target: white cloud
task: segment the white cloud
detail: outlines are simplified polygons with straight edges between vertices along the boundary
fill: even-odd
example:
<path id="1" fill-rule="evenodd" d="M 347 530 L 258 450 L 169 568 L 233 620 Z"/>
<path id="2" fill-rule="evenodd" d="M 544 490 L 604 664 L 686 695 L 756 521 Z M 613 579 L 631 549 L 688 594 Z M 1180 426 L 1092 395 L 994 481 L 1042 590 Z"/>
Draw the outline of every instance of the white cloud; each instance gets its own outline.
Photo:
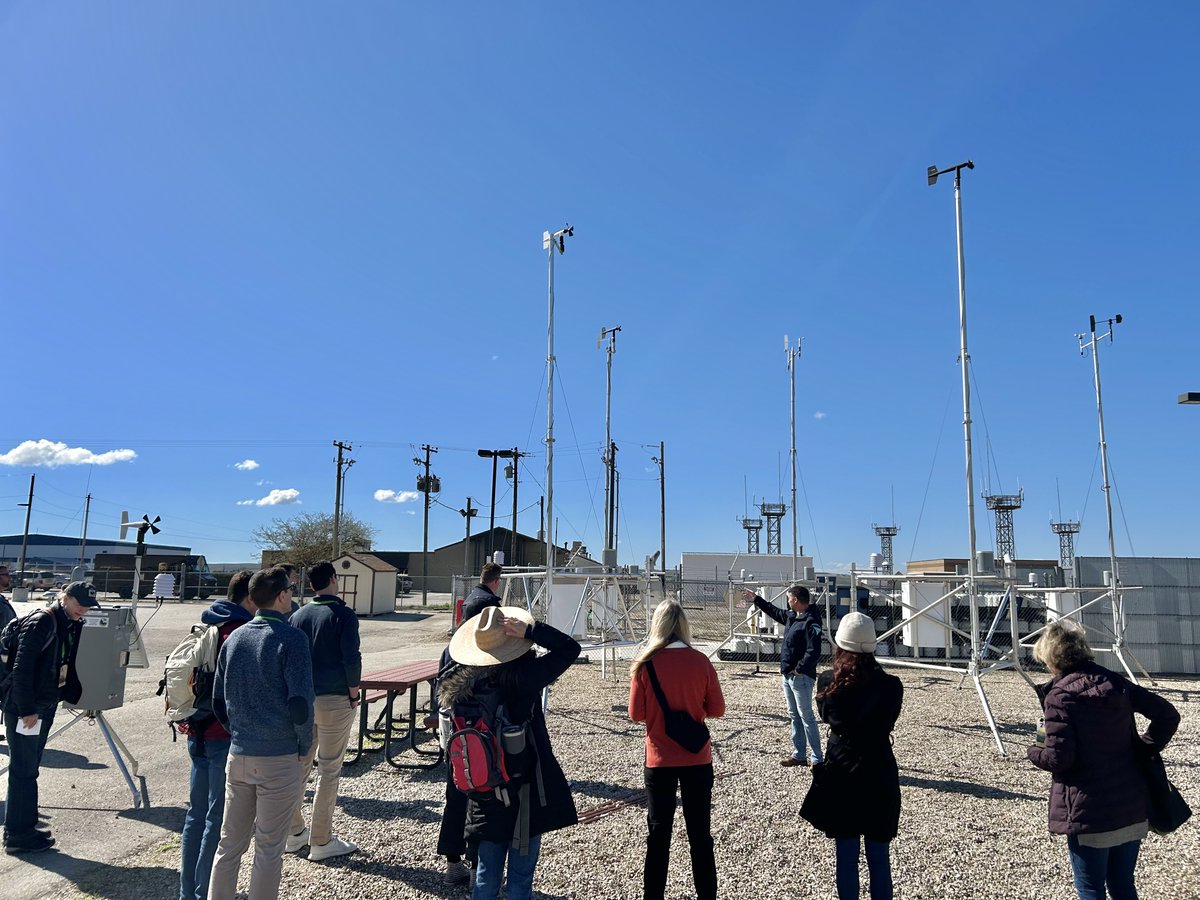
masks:
<path id="1" fill-rule="evenodd" d="M 269 480 L 265 479 L 261 479 L 256 482 L 256 486 L 260 486 L 260 487 L 268 485 L 274 483 Z"/>
<path id="2" fill-rule="evenodd" d="M 288 489 L 273 489 L 265 496 L 256 500 L 252 499 L 237 501 L 238 506 L 273 506 L 300 503 L 300 490 L 290 488 Z"/>
<path id="3" fill-rule="evenodd" d="M 260 467 L 260 464 L 255 460 L 247 458 L 241 462 L 234 464 L 234 468 L 244 471 L 251 471 Z"/>
<path id="4" fill-rule="evenodd" d="M 491 357 L 491 361 L 498 361 L 499 357 L 498 355 L 492 355 Z"/>
<path id="5" fill-rule="evenodd" d="M 420 494 L 415 491 L 396 491 L 388 489 L 379 489 L 374 492 L 374 499 L 380 502 L 397 504 L 415 501 L 420 498 Z"/>
<path id="6" fill-rule="evenodd" d="M 138 455 L 131 449 L 120 449 L 97 453 L 82 447 L 69 447 L 64 443 L 40 439 L 25 441 L 0 456 L 0 465 L 17 466 L 43 466 L 51 468 L 66 465 L 108 465 L 118 462 L 132 461 Z"/>
<path id="7" fill-rule="evenodd" d="M 827 414 L 823 411 L 818 411 L 814 413 L 814 419 L 821 420 L 827 417 Z"/>

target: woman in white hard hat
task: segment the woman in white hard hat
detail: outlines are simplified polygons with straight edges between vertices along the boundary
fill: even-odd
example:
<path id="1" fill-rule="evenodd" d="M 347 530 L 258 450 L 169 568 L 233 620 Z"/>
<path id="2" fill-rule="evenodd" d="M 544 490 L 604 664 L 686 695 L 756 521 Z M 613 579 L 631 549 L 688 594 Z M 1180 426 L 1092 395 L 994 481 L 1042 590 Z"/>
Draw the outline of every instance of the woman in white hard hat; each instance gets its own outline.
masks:
<path id="1" fill-rule="evenodd" d="M 873 621 L 863 613 L 852 612 L 842 618 L 836 633 L 832 671 L 819 675 L 816 695 L 819 714 L 830 730 L 824 764 L 813 767 L 813 783 L 801 809 L 801 816 L 836 841 L 836 883 L 839 900 L 860 897 L 858 868 L 860 845 L 864 843 L 869 873 L 871 900 L 891 900 L 893 893 L 888 844 L 897 834 L 901 802 L 897 764 L 892 751 L 891 734 L 902 708 L 903 686 L 899 679 L 883 671 L 874 655 L 877 640 Z"/>

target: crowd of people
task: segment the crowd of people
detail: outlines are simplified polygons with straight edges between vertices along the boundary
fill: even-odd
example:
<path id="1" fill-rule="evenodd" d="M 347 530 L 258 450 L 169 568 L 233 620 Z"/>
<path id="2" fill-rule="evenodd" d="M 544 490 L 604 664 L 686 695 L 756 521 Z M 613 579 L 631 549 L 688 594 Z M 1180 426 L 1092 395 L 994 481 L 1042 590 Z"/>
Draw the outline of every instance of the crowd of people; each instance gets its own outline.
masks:
<path id="1" fill-rule="evenodd" d="M 181 844 L 180 900 L 233 900 L 242 858 L 254 837 L 249 900 L 278 897 L 284 853 L 308 850 L 307 859 L 320 861 L 355 853 L 358 845 L 331 830 L 342 763 L 362 695 L 358 619 L 340 598 L 334 565 L 323 561 L 306 572 L 315 597 L 301 608 L 292 599 L 299 572 L 280 567 L 233 575 L 227 597 L 215 600 L 200 617 L 219 641 L 209 713 L 182 723 L 191 764 L 190 795 Z M 488 562 L 442 657 L 435 694 L 443 714 L 463 729 L 447 737 L 446 799 L 437 843 L 447 885 L 472 884 L 472 900 L 493 900 L 505 882 L 508 900 L 530 899 L 543 835 L 578 822 L 568 779 L 555 756 L 544 710 L 544 693 L 581 653 L 578 641 L 500 599 L 501 567 Z M 871 900 L 893 897 L 890 844 L 900 832 L 900 776 L 891 738 L 903 705 L 903 684 L 878 664 L 874 621 L 860 611 L 844 614 L 832 638 L 832 668 L 818 674 L 824 636 L 806 587 L 792 585 L 784 610 L 747 590 L 743 601 L 783 625 L 780 665 L 792 745 L 782 765 L 809 768 L 812 776 L 798 814 L 833 842 L 838 900 L 860 897 L 859 856 L 866 858 Z M 1133 759 L 1136 741 L 1160 752 L 1178 728 L 1179 714 L 1167 700 L 1096 664 L 1080 627 L 1059 620 L 1045 627 L 1033 653 L 1053 677 L 1038 689 L 1046 724 L 1027 754 L 1033 765 L 1052 773 L 1049 831 L 1064 836 L 1080 900 L 1135 899 L 1134 872 L 1141 840 L 1149 833 L 1147 788 Z M 689 622 L 680 602 L 665 599 L 655 610 L 645 642 L 631 663 L 628 710 L 631 721 L 644 724 L 646 819 L 643 895 L 651 900 L 664 897 L 675 809 L 681 804 L 696 895 L 703 900 L 718 896 L 718 874 L 710 825 L 714 779 L 709 721 L 726 713 L 718 674 L 707 656 L 693 648 Z M 38 816 L 37 773 L 58 703 L 79 701 L 81 687 L 74 665 L 84 616 L 98 603 L 93 585 L 73 581 L 53 603 L 0 630 L 15 639 L 3 682 L 3 710 L 10 757 L 3 841 L 10 855 L 50 849 L 56 842 Z M 463 780 L 485 761 L 504 776 L 486 789 L 465 788 Z M 476 756 L 462 735 L 487 738 L 492 728 L 496 758 Z M 315 762 L 316 784 L 310 817 L 305 823 L 305 786 Z M 459 712 L 467 706 L 490 711 L 465 729 Z M 1135 712 L 1150 720 L 1145 734 L 1136 731 Z M 816 716 L 828 729 L 824 749 Z M 0 618 L 12 620 L 0 594 Z M 0 590 L 6 586 L 7 568 L 0 566 Z"/>

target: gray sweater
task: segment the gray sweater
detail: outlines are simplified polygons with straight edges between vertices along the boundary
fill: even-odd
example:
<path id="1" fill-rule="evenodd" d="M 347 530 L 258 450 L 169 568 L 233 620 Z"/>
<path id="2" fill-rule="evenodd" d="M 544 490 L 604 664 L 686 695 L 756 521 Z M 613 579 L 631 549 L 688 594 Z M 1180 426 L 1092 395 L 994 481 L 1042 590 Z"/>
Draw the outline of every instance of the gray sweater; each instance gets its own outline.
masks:
<path id="1" fill-rule="evenodd" d="M 231 753 L 244 756 L 302 756 L 308 752 L 312 741 L 314 697 L 309 643 L 301 632 L 287 624 L 284 615 L 270 610 L 260 610 L 250 622 L 236 629 L 222 645 L 218 658 L 213 691 L 213 712 L 231 734 Z"/>

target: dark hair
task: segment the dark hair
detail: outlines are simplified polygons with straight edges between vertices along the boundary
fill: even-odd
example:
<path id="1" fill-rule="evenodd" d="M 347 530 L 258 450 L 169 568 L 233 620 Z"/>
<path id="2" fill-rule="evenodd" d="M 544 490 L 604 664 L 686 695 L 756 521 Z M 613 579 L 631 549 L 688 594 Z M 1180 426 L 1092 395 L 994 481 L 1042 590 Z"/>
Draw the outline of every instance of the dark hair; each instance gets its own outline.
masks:
<path id="1" fill-rule="evenodd" d="M 488 584 L 500 579 L 504 568 L 495 562 L 488 562 L 482 568 L 480 578 L 481 584 Z"/>
<path id="2" fill-rule="evenodd" d="M 242 570 L 235 573 L 231 578 L 229 584 L 227 598 L 232 603 L 240 604 L 246 599 L 249 594 L 249 584 L 253 574 L 248 570 Z"/>
<path id="3" fill-rule="evenodd" d="M 251 578 L 249 584 L 249 595 L 254 605 L 260 609 L 266 609 L 274 605 L 279 594 L 283 593 L 289 586 L 289 578 L 286 570 L 281 565 L 258 571 Z"/>
<path id="4" fill-rule="evenodd" d="M 803 585 L 793 584 L 787 588 L 787 593 L 793 597 L 799 602 L 806 604 L 811 602 L 809 589 Z"/>
<path id="5" fill-rule="evenodd" d="M 308 571 L 308 580 L 310 585 L 314 591 L 321 591 L 328 587 L 336 574 L 335 568 L 331 562 L 327 561 L 322 561 L 311 567 Z"/>
<path id="6" fill-rule="evenodd" d="M 297 566 L 290 563 L 279 563 L 276 567 L 283 569 L 287 573 L 289 577 L 297 571 Z"/>
<path id="7" fill-rule="evenodd" d="M 816 694 L 817 699 L 824 699 L 868 681 L 876 666 L 873 654 L 851 652 L 835 646 L 833 657 L 832 681 L 823 689 Z"/>

